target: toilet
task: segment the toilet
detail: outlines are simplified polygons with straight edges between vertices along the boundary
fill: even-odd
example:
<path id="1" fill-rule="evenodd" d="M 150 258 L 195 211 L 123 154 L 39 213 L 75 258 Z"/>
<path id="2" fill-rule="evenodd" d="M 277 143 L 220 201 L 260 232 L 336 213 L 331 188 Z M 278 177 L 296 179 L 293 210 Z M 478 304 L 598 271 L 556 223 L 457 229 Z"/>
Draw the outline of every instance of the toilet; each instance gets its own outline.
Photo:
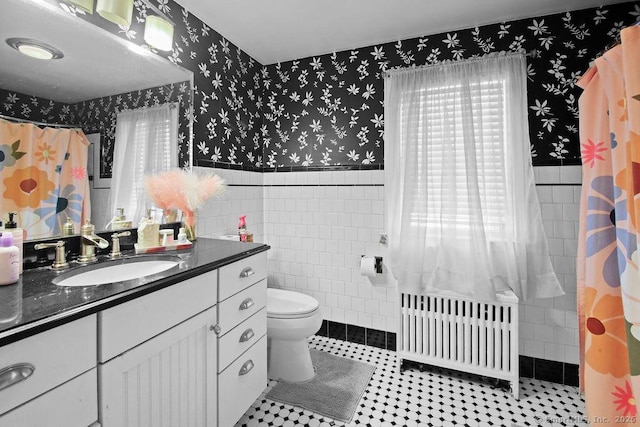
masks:
<path id="1" fill-rule="evenodd" d="M 273 379 L 279 379 L 291 382 L 297 382 L 309 380 L 314 376 L 314 372 L 308 347 L 307 338 L 318 331 L 322 323 L 322 317 L 318 301 L 314 298 L 305 294 L 279 289 L 267 288 L 267 327 L 268 349 L 268 378 Z"/>

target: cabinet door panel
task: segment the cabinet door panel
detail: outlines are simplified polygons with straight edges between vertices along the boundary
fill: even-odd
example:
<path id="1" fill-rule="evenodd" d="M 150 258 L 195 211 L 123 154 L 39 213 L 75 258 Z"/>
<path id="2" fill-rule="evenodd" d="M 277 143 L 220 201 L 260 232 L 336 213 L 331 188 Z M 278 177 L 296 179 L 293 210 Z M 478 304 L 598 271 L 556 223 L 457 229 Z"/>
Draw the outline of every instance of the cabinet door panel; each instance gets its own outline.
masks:
<path id="1" fill-rule="evenodd" d="M 216 336 L 212 329 L 216 320 L 216 307 L 212 307 L 104 364 L 99 366 L 99 381 L 101 385 L 100 420 L 103 427 L 139 426 L 160 427 L 188 426 L 193 427 L 214 427 L 216 423 Z"/>

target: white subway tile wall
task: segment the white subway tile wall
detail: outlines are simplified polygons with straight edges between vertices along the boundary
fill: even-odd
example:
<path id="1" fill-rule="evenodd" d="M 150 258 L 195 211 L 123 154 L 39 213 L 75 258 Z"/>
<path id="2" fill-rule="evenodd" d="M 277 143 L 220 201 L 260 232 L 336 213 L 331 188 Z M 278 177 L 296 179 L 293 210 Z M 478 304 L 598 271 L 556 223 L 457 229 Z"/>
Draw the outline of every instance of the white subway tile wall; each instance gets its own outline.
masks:
<path id="1" fill-rule="evenodd" d="M 397 300 L 395 282 L 387 270 L 374 282 L 360 274 L 359 261 L 362 255 L 381 256 L 386 259 L 387 246 L 379 243 L 380 234 L 384 232 L 384 171 L 349 171 L 261 173 L 214 169 L 233 185 L 222 198 L 211 200 L 199 214 L 198 235 L 209 237 L 235 233 L 238 215 L 247 214 L 249 228 L 254 232 L 255 240 L 269 244 L 268 285 L 302 292 L 319 299 L 324 319 L 397 333 Z M 554 267 L 567 294 L 558 298 L 522 302 L 520 313 L 520 355 L 579 364 L 576 304 L 576 276 L 575 269 L 581 172 L 580 166 L 534 167 L 538 192 L 544 224 Z"/>
<path id="2" fill-rule="evenodd" d="M 196 172 L 212 172 L 223 178 L 228 185 L 225 192 L 208 200 L 203 207 L 198 211 L 197 236 L 214 238 L 224 235 L 237 234 L 238 217 L 246 214 L 247 230 L 254 234 L 254 242 L 264 242 L 263 192 L 263 173 L 224 169 L 216 169 L 193 167 Z"/>
<path id="3" fill-rule="evenodd" d="M 385 256 L 387 247 L 379 243 L 380 235 L 384 230 L 384 171 L 332 171 L 328 172 L 294 172 L 265 174 L 264 202 L 265 234 L 267 242 L 273 248 L 268 252 L 269 266 L 269 286 L 295 290 L 311 295 L 320 301 L 325 319 L 382 330 L 396 331 L 397 316 L 395 307 L 396 295 L 391 276 L 386 272 L 375 280 L 375 285 L 367 278 L 360 274 L 360 259 L 362 255 Z"/>
<path id="4" fill-rule="evenodd" d="M 565 291 L 565 295 L 557 298 L 522 302 L 520 313 L 520 354 L 533 357 L 570 363 L 579 364 L 578 330 L 576 296 L 576 265 L 579 207 L 581 192 L 581 180 L 582 174 L 580 166 L 546 166 L 534 168 L 534 173 L 537 185 L 537 190 L 544 224 L 553 265 L 557 275 Z"/>

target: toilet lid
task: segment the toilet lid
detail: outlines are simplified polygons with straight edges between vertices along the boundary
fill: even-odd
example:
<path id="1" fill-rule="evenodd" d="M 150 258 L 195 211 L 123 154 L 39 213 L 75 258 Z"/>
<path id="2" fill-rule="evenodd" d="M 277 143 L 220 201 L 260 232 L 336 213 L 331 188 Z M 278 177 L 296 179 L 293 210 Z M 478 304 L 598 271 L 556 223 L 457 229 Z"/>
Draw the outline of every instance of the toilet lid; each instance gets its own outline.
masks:
<path id="1" fill-rule="evenodd" d="M 279 289 L 267 288 L 267 316 L 297 316 L 310 313 L 318 309 L 319 305 L 318 301 L 314 298 L 305 294 Z"/>

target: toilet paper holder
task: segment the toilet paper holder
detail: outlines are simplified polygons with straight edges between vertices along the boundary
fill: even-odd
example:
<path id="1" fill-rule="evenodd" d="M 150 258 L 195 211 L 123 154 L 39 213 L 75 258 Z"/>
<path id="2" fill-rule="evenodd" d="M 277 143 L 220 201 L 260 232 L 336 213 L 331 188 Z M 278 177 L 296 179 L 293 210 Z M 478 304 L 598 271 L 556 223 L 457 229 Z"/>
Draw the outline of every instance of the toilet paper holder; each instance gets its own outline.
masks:
<path id="1" fill-rule="evenodd" d="M 377 274 L 382 274 L 383 272 L 383 257 L 377 256 L 375 256 L 375 269 Z M 361 258 L 363 258 L 367 255 L 361 255 Z"/>

